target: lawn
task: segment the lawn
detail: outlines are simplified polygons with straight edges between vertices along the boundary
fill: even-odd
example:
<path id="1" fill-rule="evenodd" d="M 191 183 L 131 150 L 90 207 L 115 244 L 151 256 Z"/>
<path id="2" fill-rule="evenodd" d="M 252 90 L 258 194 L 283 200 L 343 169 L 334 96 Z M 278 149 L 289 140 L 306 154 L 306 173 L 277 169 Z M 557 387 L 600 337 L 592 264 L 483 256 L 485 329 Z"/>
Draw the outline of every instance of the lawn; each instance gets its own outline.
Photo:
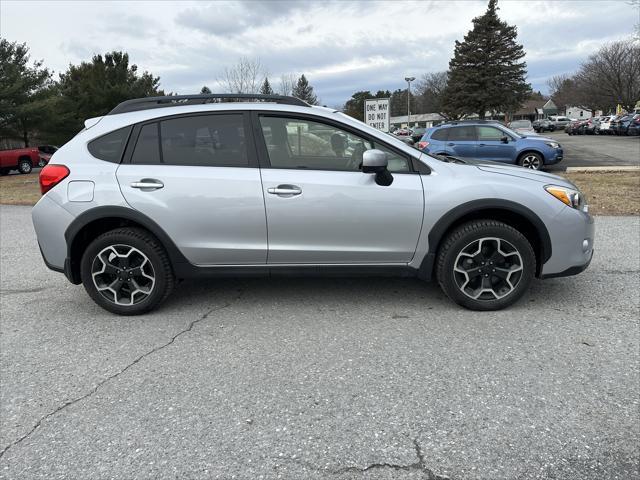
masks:
<path id="1" fill-rule="evenodd" d="M 563 174 L 577 185 L 586 195 L 590 208 L 590 212 L 595 215 L 640 215 L 640 171 L 619 172 L 568 173 Z M 0 177 L 0 204 L 21 205 L 34 205 L 40 197 L 37 172 L 26 175 L 15 174 Z"/>

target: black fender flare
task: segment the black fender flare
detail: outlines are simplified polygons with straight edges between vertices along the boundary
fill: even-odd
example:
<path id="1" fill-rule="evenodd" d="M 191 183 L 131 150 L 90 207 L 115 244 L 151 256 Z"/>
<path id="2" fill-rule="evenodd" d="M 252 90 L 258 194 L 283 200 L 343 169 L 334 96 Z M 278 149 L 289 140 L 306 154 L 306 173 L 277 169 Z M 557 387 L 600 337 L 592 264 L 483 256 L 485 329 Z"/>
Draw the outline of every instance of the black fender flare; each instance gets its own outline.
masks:
<path id="1" fill-rule="evenodd" d="M 429 281 L 432 277 L 434 264 L 441 240 L 449 229 L 465 216 L 484 210 L 501 210 L 524 217 L 537 231 L 540 241 L 541 252 L 540 267 L 549 260 L 552 254 L 552 246 L 550 236 L 546 226 L 539 216 L 526 206 L 512 201 L 495 198 L 473 200 L 459 205 L 446 212 L 434 225 L 428 235 L 428 251 L 419 268 L 419 277 Z"/>
<path id="2" fill-rule="evenodd" d="M 178 248 L 170 237 L 157 223 L 142 213 L 129 207 L 119 206 L 104 206 L 92 208 L 86 211 L 77 216 L 67 228 L 64 235 L 67 247 L 67 256 L 64 269 L 65 274 L 72 283 L 80 283 L 79 276 L 75 273 L 76 269 L 76 265 L 72 264 L 73 246 L 78 234 L 89 224 L 102 219 L 120 219 L 136 223 L 150 232 L 158 239 L 166 250 L 173 267 L 175 268 L 182 264 L 189 264 L 189 262 Z"/>

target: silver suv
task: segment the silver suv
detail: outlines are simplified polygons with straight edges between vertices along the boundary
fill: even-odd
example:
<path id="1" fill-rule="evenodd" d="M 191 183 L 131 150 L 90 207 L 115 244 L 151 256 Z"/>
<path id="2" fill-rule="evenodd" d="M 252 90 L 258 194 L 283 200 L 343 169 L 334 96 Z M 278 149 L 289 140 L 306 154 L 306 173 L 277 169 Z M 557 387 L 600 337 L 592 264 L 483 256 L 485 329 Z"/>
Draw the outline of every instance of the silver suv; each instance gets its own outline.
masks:
<path id="1" fill-rule="evenodd" d="M 44 260 L 49 268 L 64 273 L 73 284 L 83 284 L 88 294 L 102 307 L 117 314 L 139 314 L 151 310 L 167 297 L 178 279 L 205 276 L 291 274 L 407 274 L 426 280 L 435 277 L 446 294 L 461 306 L 479 310 L 496 310 L 512 304 L 526 291 L 534 276 L 543 278 L 577 274 L 587 268 L 593 253 L 594 224 L 582 195 L 574 185 L 561 177 L 513 166 L 432 157 L 333 109 L 314 107 L 292 97 L 249 95 L 194 95 L 137 99 L 123 102 L 105 116 L 85 121 L 86 128 L 55 153 L 39 177 L 43 196 L 33 210 L 33 221 Z"/>

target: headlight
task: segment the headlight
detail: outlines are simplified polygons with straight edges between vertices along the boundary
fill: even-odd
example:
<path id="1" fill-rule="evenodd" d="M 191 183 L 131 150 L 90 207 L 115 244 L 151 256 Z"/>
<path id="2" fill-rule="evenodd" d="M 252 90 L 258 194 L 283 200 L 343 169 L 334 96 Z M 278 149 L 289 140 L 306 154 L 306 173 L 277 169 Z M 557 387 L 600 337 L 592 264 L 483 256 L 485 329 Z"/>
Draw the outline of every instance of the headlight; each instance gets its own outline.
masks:
<path id="1" fill-rule="evenodd" d="M 587 212 L 588 208 L 586 201 L 582 193 L 576 190 L 570 188 L 552 185 L 548 185 L 544 187 L 546 191 L 567 205 L 575 209 Z"/>
<path id="2" fill-rule="evenodd" d="M 546 142 L 546 145 L 550 146 L 550 147 L 555 149 L 560 148 L 560 147 L 559 143 L 555 142 Z"/>

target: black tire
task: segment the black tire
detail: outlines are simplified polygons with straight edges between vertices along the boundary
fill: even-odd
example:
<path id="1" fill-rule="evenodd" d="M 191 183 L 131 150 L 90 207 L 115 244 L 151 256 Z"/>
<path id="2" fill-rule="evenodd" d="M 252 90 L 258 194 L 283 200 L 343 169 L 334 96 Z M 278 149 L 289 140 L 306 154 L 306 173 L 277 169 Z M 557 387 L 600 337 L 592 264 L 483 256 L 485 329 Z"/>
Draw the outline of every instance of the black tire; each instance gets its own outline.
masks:
<path id="1" fill-rule="evenodd" d="M 0 169 L 0 176 L 4 176 L 9 174 L 9 170 L 7 169 Z"/>
<path id="2" fill-rule="evenodd" d="M 436 261 L 436 278 L 444 293 L 452 300 L 463 307 L 474 310 L 485 311 L 499 310 L 511 305 L 519 299 L 527 290 L 535 274 L 536 264 L 536 257 L 531 245 L 519 231 L 501 222 L 488 219 L 470 221 L 458 227 L 444 239 Z M 500 298 L 496 294 L 482 293 L 485 298 L 474 299 L 462 290 L 459 284 L 460 280 L 460 274 L 454 271 L 455 262 L 466 248 L 474 243 L 487 238 L 497 238 L 514 248 L 520 256 L 522 269 L 513 289 Z M 495 282 L 499 286 L 503 281 L 491 273 L 478 275 L 483 278 L 487 274 L 488 282 Z M 485 269 L 492 269 L 493 265 L 479 268 Z M 486 281 L 480 278 L 480 282 Z M 485 283 L 481 283 L 481 289 Z"/>
<path id="3" fill-rule="evenodd" d="M 139 315 L 150 311 L 157 307 L 173 290 L 175 283 L 175 277 L 166 251 L 157 238 L 144 229 L 136 228 L 119 228 L 105 233 L 93 240 L 83 254 L 81 262 L 81 276 L 84 287 L 91 298 L 100 306 L 110 312 L 121 315 Z M 114 296 L 111 289 L 108 293 L 103 294 L 98 289 L 92 275 L 92 269 L 97 266 L 98 254 L 106 249 L 115 245 L 135 249 L 143 254 L 151 265 L 152 269 L 146 271 L 154 276 L 154 281 L 148 292 L 140 301 L 135 301 L 136 293 L 129 295 L 133 305 L 122 305 L 111 299 L 106 297 Z M 123 289 L 130 288 L 130 280 L 120 282 Z M 125 276 L 124 271 L 128 264 L 116 272 Z"/>
<path id="4" fill-rule="evenodd" d="M 21 174 L 27 174 L 31 173 L 32 169 L 32 164 L 30 159 L 22 158 L 18 160 L 18 164 L 17 169 Z"/>
<path id="5" fill-rule="evenodd" d="M 38 162 L 38 167 L 42 168 L 47 165 L 48 162 L 43 158 L 40 158 Z"/>
<path id="6" fill-rule="evenodd" d="M 539 154 L 535 152 L 524 152 L 518 159 L 518 165 L 522 166 L 522 167 L 534 170 L 541 170 L 544 165 L 544 161 L 543 157 Z"/>

